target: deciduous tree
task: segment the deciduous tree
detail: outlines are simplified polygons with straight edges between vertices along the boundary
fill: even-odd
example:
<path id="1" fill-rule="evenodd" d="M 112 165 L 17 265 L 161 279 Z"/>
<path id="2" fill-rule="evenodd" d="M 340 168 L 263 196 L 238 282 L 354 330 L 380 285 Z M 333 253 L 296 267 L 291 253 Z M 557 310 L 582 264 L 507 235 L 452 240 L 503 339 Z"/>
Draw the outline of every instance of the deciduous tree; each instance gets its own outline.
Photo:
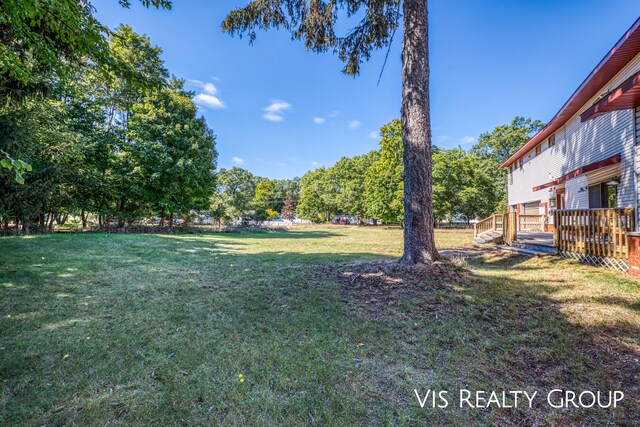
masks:
<path id="1" fill-rule="evenodd" d="M 494 176 L 492 187 L 486 190 L 494 193 L 496 201 L 492 208 L 493 212 L 502 212 L 506 211 L 507 195 L 507 170 L 499 166 L 503 163 L 543 127 L 544 123 L 538 120 L 516 116 L 510 123 L 496 127 L 490 132 L 481 133 L 477 142 L 472 148 L 471 152 L 478 156 L 481 160 L 478 165 L 487 174 Z"/>
<path id="2" fill-rule="evenodd" d="M 403 177 L 403 150 L 401 121 L 396 119 L 384 125 L 381 129 L 380 154 L 379 158 L 367 171 L 365 175 L 365 196 L 368 216 L 381 220 L 388 223 L 402 224 L 404 216 L 403 196 L 404 192 Z"/>

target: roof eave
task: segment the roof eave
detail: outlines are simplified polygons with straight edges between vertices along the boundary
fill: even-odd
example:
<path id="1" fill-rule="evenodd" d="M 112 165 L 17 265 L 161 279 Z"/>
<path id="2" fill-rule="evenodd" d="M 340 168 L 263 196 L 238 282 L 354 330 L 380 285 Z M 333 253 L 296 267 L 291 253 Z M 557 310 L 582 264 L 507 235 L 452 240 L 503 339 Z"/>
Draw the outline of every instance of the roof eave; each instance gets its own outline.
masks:
<path id="1" fill-rule="evenodd" d="M 546 126 L 537 133 L 526 143 L 503 163 L 500 167 L 508 167 L 522 157 L 537 145 L 542 142 L 560 128 L 583 107 L 585 103 L 595 95 L 609 81 L 625 67 L 627 63 L 640 52 L 640 17 L 633 24 L 610 50 L 581 84 Z M 611 61 L 621 54 L 621 50 L 625 58 L 630 57 L 621 66 L 619 61 Z M 623 48 L 628 45 L 636 48 L 631 51 L 636 53 L 630 56 Z M 606 78 L 604 82 L 598 81 Z"/>

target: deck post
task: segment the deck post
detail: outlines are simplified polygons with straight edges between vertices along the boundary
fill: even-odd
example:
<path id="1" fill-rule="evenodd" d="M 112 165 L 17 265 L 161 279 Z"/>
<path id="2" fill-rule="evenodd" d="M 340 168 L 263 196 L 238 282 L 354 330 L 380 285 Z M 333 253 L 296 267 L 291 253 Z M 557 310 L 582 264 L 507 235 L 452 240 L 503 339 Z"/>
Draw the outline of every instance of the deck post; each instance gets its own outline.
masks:
<path id="1" fill-rule="evenodd" d="M 554 211 L 554 226 L 553 239 L 553 243 L 554 247 L 558 248 L 559 238 L 559 219 L 558 210 Z"/>

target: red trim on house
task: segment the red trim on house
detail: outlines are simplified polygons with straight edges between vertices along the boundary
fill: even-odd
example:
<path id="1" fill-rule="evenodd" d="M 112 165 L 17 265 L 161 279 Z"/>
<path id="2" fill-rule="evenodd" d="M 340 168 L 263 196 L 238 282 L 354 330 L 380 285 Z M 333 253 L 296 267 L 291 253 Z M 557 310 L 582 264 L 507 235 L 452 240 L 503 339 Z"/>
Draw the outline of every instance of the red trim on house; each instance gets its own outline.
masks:
<path id="1" fill-rule="evenodd" d="M 546 126 L 535 135 L 500 166 L 508 167 L 534 148 L 537 144 L 541 143 L 559 129 L 584 106 L 584 104 L 592 98 L 640 52 L 640 17 L 606 55 L 572 95 Z"/>
<path id="2" fill-rule="evenodd" d="M 618 164 L 621 162 L 621 158 L 620 154 L 614 156 L 607 159 L 590 164 L 574 170 L 553 181 L 539 186 L 533 187 L 533 191 L 537 191 L 557 185 L 565 182 L 570 179 L 574 178 L 585 173 L 616 164 Z"/>
<path id="3" fill-rule="evenodd" d="M 614 90 L 587 110 L 581 116 L 581 123 L 611 111 L 634 108 L 640 105 L 640 71 Z"/>

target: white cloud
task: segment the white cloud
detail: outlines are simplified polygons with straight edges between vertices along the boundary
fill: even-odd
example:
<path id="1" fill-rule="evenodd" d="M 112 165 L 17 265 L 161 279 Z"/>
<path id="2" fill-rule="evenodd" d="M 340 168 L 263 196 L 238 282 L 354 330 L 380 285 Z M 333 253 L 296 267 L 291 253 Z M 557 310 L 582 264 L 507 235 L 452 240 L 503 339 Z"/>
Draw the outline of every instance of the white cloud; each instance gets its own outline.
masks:
<path id="1" fill-rule="evenodd" d="M 368 134 L 368 138 L 375 139 L 379 139 L 380 137 L 380 133 L 377 129 L 376 131 L 373 131 Z"/>
<path id="2" fill-rule="evenodd" d="M 204 87 L 203 88 L 204 92 L 211 95 L 216 95 L 218 91 L 214 84 L 212 83 L 205 83 Z"/>
<path id="3" fill-rule="evenodd" d="M 447 135 L 441 135 L 436 138 L 436 140 L 438 143 L 442 143 L 447 141 L 451 138 Z"/>
<path id="4" fill-rule="evenodd" d="M 235 157 L 235 155 L 232 159 L 233 163 L 240 165 L 244 164 L 245 160 L 239 157 Z"/>
<path id="5" fill-rule="evenodd" d="M 266 113 L 262 116 L 267 120 L 274 122 L 279 122 L 284 121 L 284 113 L 291 109 L 291 105 L 287 102 L 282 100 L 272 100 L 271 104 L 270 104 L 262 110 Z"/>
<path id="6" fill-rule="evenodd" d="M 314 117 L 313 120 L 314 123 L 320 125 L 325 123 L 326 119 L 322 117 Z"/>
<path id="7" fill-rule="evenodd" d="M 208 82 L 204 82 L 199 80 L 189 79 L 191 80 L 186 80 L 190 83 L 194 86 L 195 86 L 201 89 L 206 93 L 212 95 L 216 95 L 218 91 L 216 87 L 213 83 Z"/>
<path id="8" fill-rule="evenodd" d="M 340 115 L 339 111 L 335 110 L 332 111 L 332 112 L 328 114 L 328 117 L 331 118 L 335 118 Z"/>
<path id="9" fill-rule="evenodd" d="M 269 112 L 266 112 L 263 116 L 263 118 L 269 121 L 276 122 L 280 122 L 284 121 L 284 117 L 278 114 Z"/>
<path id="10" fill-rule="evenodd" d="M 203 108 L 207 108 L 220 109 L 226 108 L 225 103 L 217 96 L 218 90 L 216 86 L 213 83 L 200 81 L 200 80 L 191 79 L 186 82 L 198 88 L 202 91 L 194 97 L 194 103 L 199 106 Z"/>
<path id="11" fill-rule="evenodd" d="M 318 166 L 319 164 L 320 163 L 316 161 L 312 161 L 311 164 L 313 166 Z"/>
<path id="12" fill-rule="evenodd" d="M 352 130 L 359 128 L 361 126 L 361 122 L 358 120 L 352 120 L 348 125 L 349 129 L 353 129 Z"/>
<path id="13" fill-rule="evenodd" d="M 269 121 L 276 122 L 280 122 L 284 120 L 283 116 L 280 115 L 275 113 L 267 112 L 263 115 L 263 118 Z"/>
<path id="14" fill-rule="evenodd" d="M 475 142 L 475 138 L 472 136 L 464 136 L 459 140 L 460 144 L 470 144 L 474 142 Z"/>
<path id="15" fill-rule="evenodd" d="M 278 166 L 282 167 L 286 166 L 286 163 L 282 162 L 278 162 L 277 165 Z"/>
<path id="16" fill-rule="evenodd" d="M 204 93 L 200 93 L 194 97 L 194 103 L 200 107 L 209 108 L 220 109 L 227 108 L 223 101 L 221 101 L 218 97 L 208 94 Z"/>

